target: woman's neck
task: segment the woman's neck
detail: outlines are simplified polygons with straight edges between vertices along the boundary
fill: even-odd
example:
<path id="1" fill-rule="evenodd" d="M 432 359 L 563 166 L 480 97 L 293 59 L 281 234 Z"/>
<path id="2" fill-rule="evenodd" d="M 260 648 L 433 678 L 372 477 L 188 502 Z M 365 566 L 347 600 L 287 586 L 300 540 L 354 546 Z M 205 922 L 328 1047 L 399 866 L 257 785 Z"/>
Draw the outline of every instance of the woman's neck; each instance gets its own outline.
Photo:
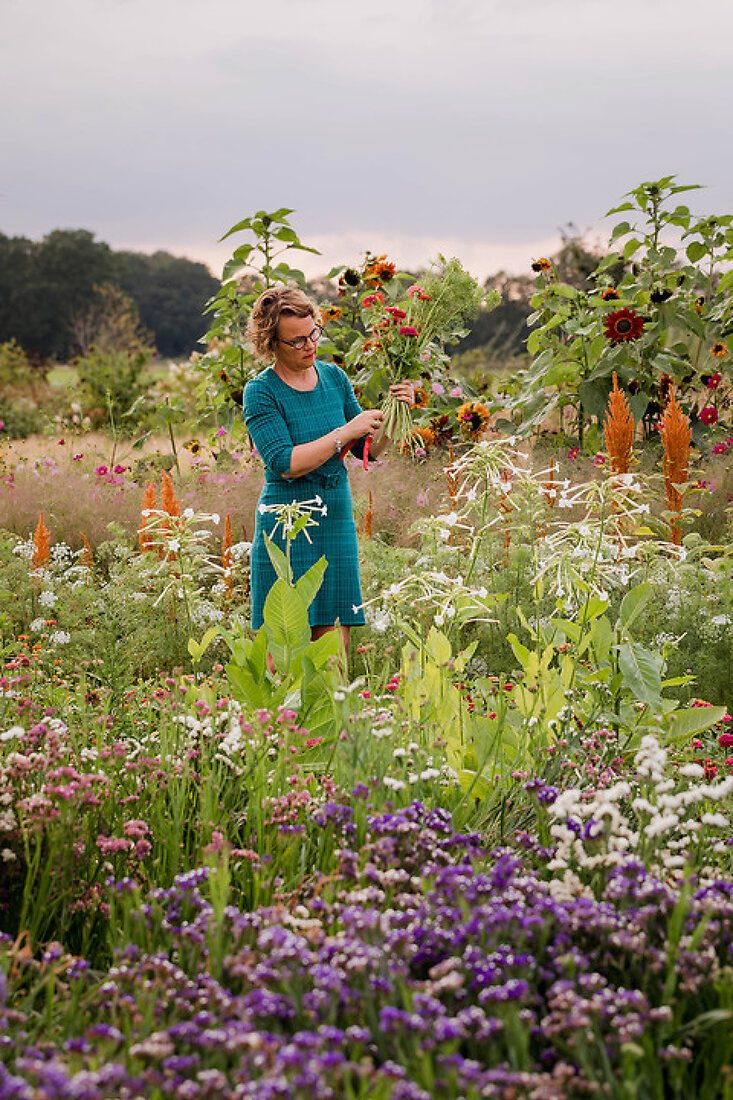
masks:
<path id="1" fill-rule="evenodd" d="M 302 391 L 307 391 L 315 389 L 318 384 L 319 378 L 315 363 L 301 370 L 294 370 L 282 364 L 276 359 L 273 365 L 273 369 L 278 376 L 288 385 L 294 389 Z"/>

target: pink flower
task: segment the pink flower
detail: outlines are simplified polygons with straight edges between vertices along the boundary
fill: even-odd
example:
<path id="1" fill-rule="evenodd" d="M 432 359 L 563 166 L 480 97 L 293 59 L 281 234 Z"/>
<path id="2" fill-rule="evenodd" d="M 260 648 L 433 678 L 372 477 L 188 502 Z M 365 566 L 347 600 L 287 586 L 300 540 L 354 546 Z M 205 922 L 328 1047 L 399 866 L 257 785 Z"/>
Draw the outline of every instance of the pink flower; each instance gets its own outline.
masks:
<path id="1" fill-rule="evenodd" d="M 441 383 L 436 381 L 431 384 L 432 391 L 436 394 L 441 395 L 445 393 L 445 387 Z"/>
<path id="2" fill-rule="evenodd" d="M 427 294 L 423 288 L 416 284 L 414 284 L 408 288 L 407 293 L 409 297 L 416 297 L 421 300 L 427 301 L 431 301 L 431 296 Z"/>
<path id="3" fill-rule="evenodd" d="M 451 397 L 456 398 L 461 398 L 463 395 L 462 390 L 460 386 L 455 386 L 449 391 Z"/>
<path id="4" fill-rule="evenodd" d="M 5 426 L 5 422 L 0 420 L 0 430 L 3 430 Z"/>
<path id="5" fill-rule="evenodd" d="M 572 460 L 576 459 L 580 451 L 580 446 L 572 447 L 569 452 L 567 457 Z"/>
<path id="6" fill-rule="evenodd" d="M 395 321 L 400 320 L 406 318 L 407 312 L 397 307 L 387 307 L 386 312 L 391 314 Z"/>
<path id="7" fill-rule="evenodd" d="M 125 473 L 126 467 L 118 464 L 119 465 L 115 465 L 113 472 L 118 475 Z"/>
<path id="8" fill-rule="evenodd" d="M 402 326 L 399 330 L 399 334 L 406 336 L 414 337 L 418 336 L 418 330 L 413 326 Z"/>
<path id="9" fill-rule="evenodd" d="M 79 454 L 74 454 L 72 457 L 72 461 L 76 461 L 74 462 L 80 461 L 83 457 L 83 453 L 77 453 Z"/>
<path id="10" fill-rule="evenodd" d="M 714 406 L 707 406 L 700 412 L 700 419 L 702 423 L 707 425 L 716 423 L 718 419 L 718 413 Z"/>
<path id="11" fill-rule="evenodd" d="M 221 438 L 227 434 L 225 427 L 221 427 L 217 430 L 216 435 L 220 438 Z"/>
<path id="12" fill-rule="evenodd" d="M 728 747 L 733 745 L 733 733 L 725 732 L 720 735 L 718 739 L 718 743 L 723 747 Z"/>
<path id="13" fill-rule="evenodd" d="M 384 295 L 377 293 L 366 296 L 362 301 L 362 307 L 367 308 L 371 308 L 376 305 L 384 302 Z"/>
<path id="14" fill-rule="evenodd" d="M 706 383 L 707 388 L 711 390 L 717 389 L 721 380 L 721 374 L 717 372 L 707 378 Z"/>
<path id="15" fill-rule="evenodd" d="M 723 454 L 727 453 L 728 448 L 726 443 L 719 443 L 714 445 L 713 450 L 713 454 Z"/>
<path id="16" fill-rule="evenodd" d="M 108 468 L 104 465 L 101 465 L 95 468 L 95 472 L 98 477 L 102 477 L 107 476 L 109 472 Z"/>
<path id="17" fill-rule="evenodd" d="M 594 466 L 599 467 L 605 466 L 607 461 L 605 455 L 601 453 L 597 453 L 594 458 Z"/>

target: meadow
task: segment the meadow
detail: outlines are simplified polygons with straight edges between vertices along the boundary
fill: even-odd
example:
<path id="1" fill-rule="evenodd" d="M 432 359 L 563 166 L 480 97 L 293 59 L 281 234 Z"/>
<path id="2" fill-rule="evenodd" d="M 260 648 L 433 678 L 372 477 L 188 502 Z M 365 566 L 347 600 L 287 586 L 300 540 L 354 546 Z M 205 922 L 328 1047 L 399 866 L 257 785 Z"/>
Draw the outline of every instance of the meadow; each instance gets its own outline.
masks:
<path id="1" fill-rule="evenodd" d="M 421 380 L 411 437 L 368 470 L 350 458 L 367 626 L 354 631 L 347 661 L 332 635 L 311 643 L 306 610 L 320 577 L 290 577 L 285 554 L 275 560 L 279 588 L 257 633 L 249 628 L 249 548 L 262 473 L 230 393 L 250 368 L 226 278 L 206 353 L 141 381 L 133 432 L 109 394 L 106 425 L 89 416 L 94 398 L 81 382 L 53 393 L 44 432 L 0 444 L 0 1098 L 370 1097 L 376 1100 L 610 1098 L 733 1098 L 733 722 L 732 455 L 729 282 L 677 266 L 651 240 L 637 269 L 611 257 L 586 291 L 561 282 L 551 259 L 536 261 L 536 334 L 521 370 L 485 387 L 450 363 L 450 330 L 413 351 L 407 333 L 380 328 Z M 384 257 L 333 275 L 343 292 L 332 309 L 326 354 L 346 365 L 367 402 L 385 366 L 371 340 L 384 308 L 412 310 L 409 328 L 426 333 L 435 299 L 478 303 L 479 293 L 457 266 L 402 280 Z M 672 179 L 637 189 L 657 219 L 669 192 Z M 290 538 L 303 538 L 314 513 L 296 509 L 280 518 Z M 239 227 L 256 234 L 288 223 L 282 211 Z"/>

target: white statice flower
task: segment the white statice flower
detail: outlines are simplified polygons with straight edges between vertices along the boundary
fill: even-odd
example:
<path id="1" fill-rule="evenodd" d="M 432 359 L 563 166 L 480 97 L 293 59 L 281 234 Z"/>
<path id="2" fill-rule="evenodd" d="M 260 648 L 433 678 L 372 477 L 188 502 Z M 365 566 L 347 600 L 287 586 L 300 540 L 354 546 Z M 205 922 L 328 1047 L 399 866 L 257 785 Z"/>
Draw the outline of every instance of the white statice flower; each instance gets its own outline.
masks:
<path id="1" fill-rule="evenodd" d="M 421 772 L 419 778 L 422 780 L 427 781 L 439 778 L 441 772 L 435 768 L 431 767 L 427 768 Z"/>
<path id="2" fill-rule="evenodd" d="M 0 812 L 0 832 L 13 832 L 17 827 L 17 820 L 13 810 L 8 808 L 7 810 Z"/>
<path id="3" fill-rule="evenodd" d="M 46 589 L 39 594 L 38 599 L 39 604 L 43 607 L 52 608 L 55 604 L 57 600 L 56 594 L 51 589 Z"/>
<path id="4" fill-rule="evenodd" d="M 701 820 L 703 825 L 716 828 L 729 828 L 729 821 L 723 814 L 717 813 L 703 813 Z"/>
<path id="5" fill-rule="evenodd" d="M 404 781 L 391 776 L 385 776 L 383 780 L 384 785 L 390 789 L 396 791 L 402 790 L 406 788 L 406 784 Z"/>
<path id="6" fill-rule="evenodd" d="M 397 746 L 393 751 L 393 757 L 398 758 L 404 758 L 407 754 L 406 749 L 402 746 Z"/>
<path id="7" fill-rule="evenodd" d="M 730 616 L 721 614 L 712 617 L 709 621 L 711 625 L 718 626 L 729 626 L 733 624 L 733 618 Z"/>
<path id="8" fill-rule="evenodd" d="M 58 630 L 53 632 L 50 636 L 49 641 L 51 645 L 59 646 L 67 644 L 70 642 L 71 638 L 70 634 L 62 630 Z"/>
<path id="9" fill-rule="evenodd" d="M 17 860 L 17 856 L 15 854 L 12 850 L 8 848 L 4 848 L 0 853 L 0 858 L 6 863 L 12 862 Z"/>
<path id="10" fill-rule="evenodd" d="M 20 541 L 13 546 L 12 553 L 27 560 L 31 560 L 35 550 L 35 546 L 32 538 L 25 541 Z M 20 466 L 17 467 L 19 470 Z"/>

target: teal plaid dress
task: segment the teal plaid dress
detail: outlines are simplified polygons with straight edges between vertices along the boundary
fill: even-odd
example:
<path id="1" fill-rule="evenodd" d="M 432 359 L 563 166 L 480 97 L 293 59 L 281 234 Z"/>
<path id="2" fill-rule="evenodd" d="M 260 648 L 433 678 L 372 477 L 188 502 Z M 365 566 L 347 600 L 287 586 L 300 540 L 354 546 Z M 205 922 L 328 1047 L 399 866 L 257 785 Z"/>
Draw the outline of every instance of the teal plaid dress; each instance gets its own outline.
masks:
<path id="1" fill-rule="evenodd" d="M 328 560 L 323 582 L 309 610 L 310 626 L 333 625 L 337 619 L 344 625 L 364 625 L 356 533 L 351 492 L 344 463 L 335 454 L 319 468 L 301 477 L 286 480 L 281 476 L 290 469 L 292 448 L 323 436 L 344 425 L 361 411 L 346 373 L 333 364 L 317 360 L 318 385 L 311 391 L 298 391 L 286 384 L 270 366 L 246 384 L 243 401 L 245 422 L 264 464 L 265 481 L 258 504 L 269 505 L 312 500 L 319 496 L 326 507 L 326 515 L 314 514 L 319 526 L 308 526 L 311 544 L 302 532 L 291 542 L 291 560 L 295 580 L 323 555 Z M 264 542 L 263 533 L 271 535 L 277 518 L 271 512 L 262 513 L 258 505 L 251 558 L 252 627 L 257 630 L 262 624 L 264 601 L 276 578 Z M 279 527 L 274 540 L 284 551 L 285 547 Z M 363 440 L 352 447 L 356 454 L 363 450 Z"/>

